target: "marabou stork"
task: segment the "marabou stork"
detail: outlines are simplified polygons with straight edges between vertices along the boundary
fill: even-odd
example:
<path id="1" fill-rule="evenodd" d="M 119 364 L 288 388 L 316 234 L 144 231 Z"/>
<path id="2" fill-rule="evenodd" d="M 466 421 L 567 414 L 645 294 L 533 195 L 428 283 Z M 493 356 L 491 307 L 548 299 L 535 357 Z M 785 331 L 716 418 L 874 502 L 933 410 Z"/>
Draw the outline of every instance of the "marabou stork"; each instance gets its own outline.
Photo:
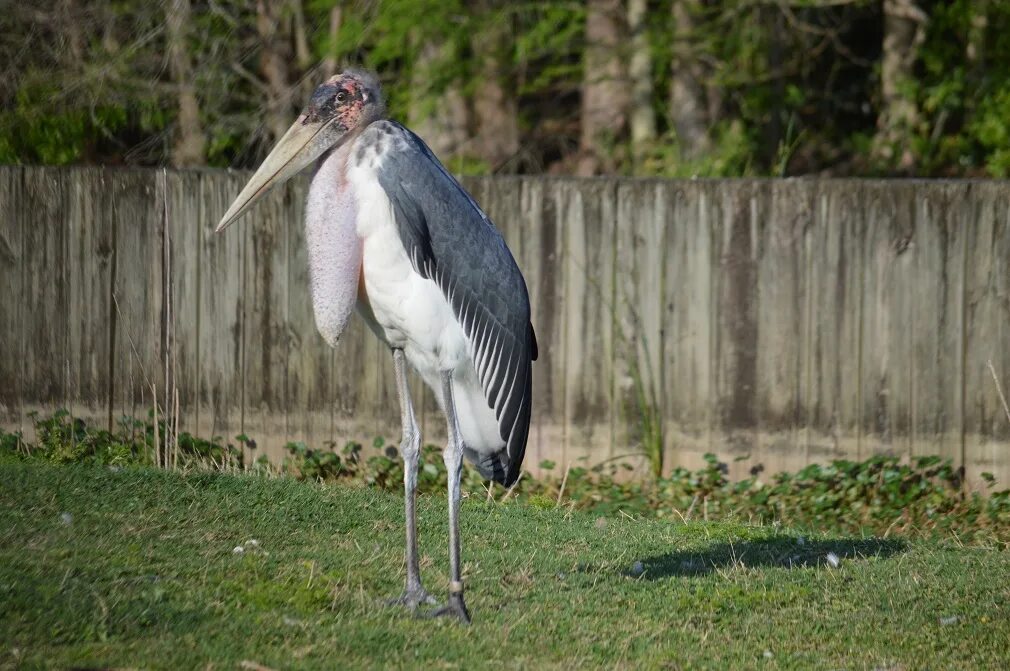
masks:
<path id="1" fill-rule="evenodd" d="M 388 118 L 376 75 L 353 69 L 333 77 L 316 89 L 303 113 L 278 142 L 223 217 L 217 229 L 221 231 L 248 210 L 267 191 L 315 163 L 306 206 L 306 230 L 312 300 L 317 328 L 328 344 L 335 346 L 355 306 L 373 332 L 391 348 L 402 420 L 406 531 L 406 582 L 403 596 L 391 601 L 417 609 L 420 604 L 434 604 L 419 576 L 415 518 L 416 482 L 421 439 L 407 385 L 408 362 L 433 391 L 447 420 L 448 442 L 442 454 L 448 471 L 450 573 L 448 603 L 430 614 L 470 619 L 463 595 L 458 519 L 462 462 L 464 454 L 484 477 L 509 487 L 518 479 L 527 441 L 531 410 L 531 367 L 538 354 L 525 281 L 508 247 L 490 220 L 417 135 Z"/>

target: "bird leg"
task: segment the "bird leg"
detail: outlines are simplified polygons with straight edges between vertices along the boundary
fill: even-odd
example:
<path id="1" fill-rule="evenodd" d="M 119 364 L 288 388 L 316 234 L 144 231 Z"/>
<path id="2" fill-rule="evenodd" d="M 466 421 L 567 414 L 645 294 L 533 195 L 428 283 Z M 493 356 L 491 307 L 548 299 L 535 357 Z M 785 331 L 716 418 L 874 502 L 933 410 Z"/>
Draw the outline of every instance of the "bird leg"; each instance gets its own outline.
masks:
<path id="1" fill-rule="evenodd" d="M 405 515 L 406 523 L 406 561 L 407 573 L 404 593 L 398 598 L 390 600 L 389 604 L 407 605 L 413 611 L 422 603 L 435 604 L 435 599 L 429 595 L 422 585 L 419 570 L 416 528 L 416 487 L 421 437 L 416 421 L 408 388 L 405 356 L 402 349 L 393 349 L 394 369 L 401 412 L 402 428 L 402 440 L 400 448 L 404 463 Z"/>
<path id="2" fill-rule="evenodd" d="M 448 477 L 450 565 L 449 595 L 447 604 L 430 613 L 431 617 L 448 616 L 458 617 L 465 624 L 470 624 L 470 616 L 464 600 L 461 572 L 461 547 L 459 531 L 460 484 L 464 446 L 458 424 L 454 402 L 451 370 L 442 373 L 442 384 L 444 407 L 447 420 L 448 442 L 443 454 Z"/>

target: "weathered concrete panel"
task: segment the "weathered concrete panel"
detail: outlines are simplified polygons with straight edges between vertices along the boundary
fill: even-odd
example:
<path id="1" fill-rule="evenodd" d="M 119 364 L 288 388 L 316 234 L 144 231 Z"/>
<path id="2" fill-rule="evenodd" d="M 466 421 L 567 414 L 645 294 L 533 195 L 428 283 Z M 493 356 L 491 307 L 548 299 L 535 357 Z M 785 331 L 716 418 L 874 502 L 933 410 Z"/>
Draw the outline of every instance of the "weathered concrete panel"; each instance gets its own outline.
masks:
<path id="1" fill-rule="evenodd" d="M 911 458 L 936 453 L 966 466 L 970 477 L 987 470 L 1010 481 L 1010 425 L 996 387 L 1010 388 L 1010 185 L 1003 182 L 807 180 L 655 180 L 488 177 L 464 181 L 503 233 L 527 279 L 541 355 L 534 369 L 534 409 L 527 465 L 549 458 L 575 467 L 641 451 L 643 440 L 661 440 L 666 466 L 697 466 L 707 450 L 735 463 L 736 475 L 760 465 L 772 471 L 821 460 L 889 453 Z M 0 418 L 6 426 L 23 427 L 27 412 L 64 407 L 103 425 L 122 414 L 144 416 L 153 406 L 173 416 L 178 395 L 180 427 L 208 436 L 251 435 L 263 451 L 277 457 L 288 440 L 322 446 L 381 435 L 395 443 L 400 429 L 390 355 L 357 319 L 334 352 L 322 341 L 313 324 L 302 218 L 307 178 L 280 188 L 225 234 L 214 234 L 215 224 L 247 177 L 245 172 L 3 167 L 0 176 Z M 416 378 L 412 383 L 416 410 L 427 441 L 443 441 L 446 429 L 431 394 Z"/>

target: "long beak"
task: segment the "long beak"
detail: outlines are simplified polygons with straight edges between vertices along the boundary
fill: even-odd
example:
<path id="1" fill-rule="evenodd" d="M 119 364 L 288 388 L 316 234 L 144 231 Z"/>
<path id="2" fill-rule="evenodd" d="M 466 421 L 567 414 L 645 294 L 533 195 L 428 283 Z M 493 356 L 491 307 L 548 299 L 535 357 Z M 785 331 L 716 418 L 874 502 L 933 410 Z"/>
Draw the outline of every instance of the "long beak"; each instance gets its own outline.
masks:
<path id="1" fill-rule="evenodd" d="M 216 228 L 216 232 L 220 232 L 233 223 L 272 188 L 286 181 L 298 173 L 326 151 L 333 143 L 324 130 L 330 125 L 331 121 L 304 123 L 304 115 L 299 117 L 278 142 L 229 208 Z"/>

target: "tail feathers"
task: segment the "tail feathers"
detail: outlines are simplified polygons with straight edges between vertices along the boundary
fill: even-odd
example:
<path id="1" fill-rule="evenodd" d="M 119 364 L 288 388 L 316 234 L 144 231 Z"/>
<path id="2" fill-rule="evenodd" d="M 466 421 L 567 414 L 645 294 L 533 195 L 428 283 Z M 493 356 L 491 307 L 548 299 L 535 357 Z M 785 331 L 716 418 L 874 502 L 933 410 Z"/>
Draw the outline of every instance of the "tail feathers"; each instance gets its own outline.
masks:
<path id="1" fill-rule="evenodd" d="M 482 477 L 508 487 L 514 484 L 518 479 L 520 471 L 520 464 L 510 462 L 506 449 L 490 454 L 481 454 L 467 447 L 463 449 L 466 458 L 475 466 Z"/>

